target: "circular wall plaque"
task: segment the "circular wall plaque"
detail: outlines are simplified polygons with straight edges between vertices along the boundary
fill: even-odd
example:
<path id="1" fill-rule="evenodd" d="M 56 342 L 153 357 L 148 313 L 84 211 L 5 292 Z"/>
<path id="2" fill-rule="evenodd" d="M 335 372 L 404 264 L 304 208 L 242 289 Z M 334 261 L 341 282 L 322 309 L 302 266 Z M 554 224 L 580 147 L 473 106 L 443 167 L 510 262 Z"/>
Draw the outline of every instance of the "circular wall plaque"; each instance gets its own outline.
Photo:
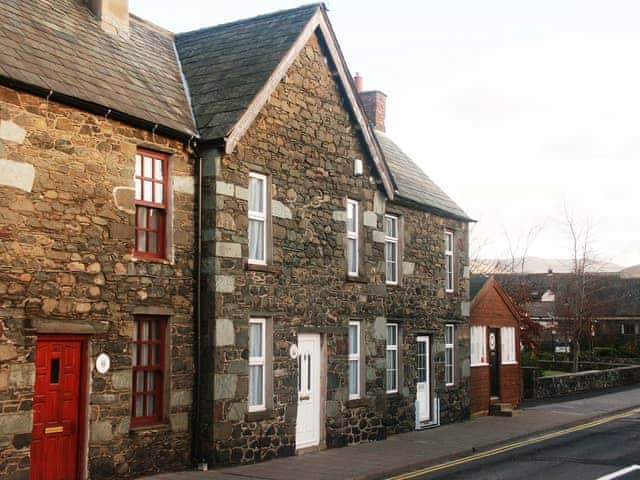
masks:
<path id="1" fill-rule="evenodd" d="M 110 366 L 110 358 L 106 353 L 102 353 L 97 357 L 96 362 L 96 367 L 97 371 L 101 374 L 105 374 L 109 370 Z"/>
<path id="2" fill-rule="evenodd" d="M 489 336 L 489 340 L 490 348 L 491 350 L 495 350 L 496 346 L 496 337 L 494 333 L 492 331 Z"/>
<path id="3" fill-rule="evenodd" d="M 296 344 L 292 344 L 290 347 L 289 352 L 289 354 L 292 359 L 296 359 L 298 356 L 298 348 Z"/>

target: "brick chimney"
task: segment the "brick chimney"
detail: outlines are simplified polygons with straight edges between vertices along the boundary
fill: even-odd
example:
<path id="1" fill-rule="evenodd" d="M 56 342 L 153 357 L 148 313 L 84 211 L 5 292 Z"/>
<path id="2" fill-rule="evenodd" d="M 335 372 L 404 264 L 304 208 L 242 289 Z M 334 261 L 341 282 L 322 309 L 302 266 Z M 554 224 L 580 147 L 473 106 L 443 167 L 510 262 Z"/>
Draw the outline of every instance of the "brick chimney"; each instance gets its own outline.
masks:
<path id="1" fill-rule="evenodd" d="M 386 102 L 387 96 L 383 92 L 375 90 L 369 91 L 363 91 L 363 79 L 358 72 L 355 74 L 354 81 L 355 85 L 366 114 L 370 122 L 374 125 L 375 129 L 385 132 Z"/>
<path id="2" fill-rule="evenodd" d="M 128 36 L 129 30 L 129 0 L 82 0 L 90 9 L 100 21 L 102 29 L 109 33 L 124 36 Z"/>

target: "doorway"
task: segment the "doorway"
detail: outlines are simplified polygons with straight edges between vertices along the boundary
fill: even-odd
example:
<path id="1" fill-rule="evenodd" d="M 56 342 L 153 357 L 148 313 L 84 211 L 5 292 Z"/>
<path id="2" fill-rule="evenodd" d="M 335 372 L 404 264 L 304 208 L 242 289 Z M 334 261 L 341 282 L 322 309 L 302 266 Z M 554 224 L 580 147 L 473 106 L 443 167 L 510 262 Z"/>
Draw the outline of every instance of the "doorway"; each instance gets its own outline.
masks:
<path id="1" fill-rule="evenodd" d="M 428 422 L 431 418 L 430 369 L 430 344 L 428 336 L 419 336 L 416 340 L 416 388 L 417 414 L 419 422 Z"/>
<path id="2" fill-rule="evenodd" d="M 33 410 L 34 414 L 31 449 L 31 478 L 35 480 L 81 479 L 83 460 L 81 454 L 81 446 L 84 439 L 84 424 L 86 372 L 85 358 L 86 354 L 86 343 L 84 337 L 43 335 L 37 338 L 35 363 L 36 377 Z"/>
<path id="3" fill-rule="evenodd" d="M 317 446 L 320 442 L 321 414 L 321 371 L 322 367 L 321 360 L 321 339 L 320 334 L 298 334 L 298 403 L 296 429 L 296 450 Z"/>
<path id="4" fill-rule="evenodd" d="M 494 399 L 500 397 L 500 380 L 499 376 L 500 354 L 500 329 L 496 328 L 489 328 L 488 340 L 489 346 L 490 397 Z"/>

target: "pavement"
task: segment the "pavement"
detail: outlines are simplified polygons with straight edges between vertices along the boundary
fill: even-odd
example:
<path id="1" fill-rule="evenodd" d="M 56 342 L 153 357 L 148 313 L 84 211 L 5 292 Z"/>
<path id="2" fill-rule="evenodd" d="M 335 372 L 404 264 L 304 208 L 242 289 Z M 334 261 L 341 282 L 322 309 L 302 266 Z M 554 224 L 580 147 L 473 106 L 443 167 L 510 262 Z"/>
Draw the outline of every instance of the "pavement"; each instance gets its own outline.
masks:
<path id="1" fill-rule="evenodd" d="M 390 436 L 384 441 L 361 444 L 268 461 L 262 463 L 224 468 L 206 472 L 190 471 L 155 475 L 146 479 L 161 480 L 287 480 L 295 479 L 314 480 L 335 480 L 339 479 L 366 480 L 380 479 L 461 457 L 533 436 L 577 425 L 615 413 L 640 407 L 640 387 L 610 390 L 600 394 L 591 394 L 566 397 L 558 400 L 525 404 L 513 417 L 481 417 L 432 429 L 412 432 Z"/>

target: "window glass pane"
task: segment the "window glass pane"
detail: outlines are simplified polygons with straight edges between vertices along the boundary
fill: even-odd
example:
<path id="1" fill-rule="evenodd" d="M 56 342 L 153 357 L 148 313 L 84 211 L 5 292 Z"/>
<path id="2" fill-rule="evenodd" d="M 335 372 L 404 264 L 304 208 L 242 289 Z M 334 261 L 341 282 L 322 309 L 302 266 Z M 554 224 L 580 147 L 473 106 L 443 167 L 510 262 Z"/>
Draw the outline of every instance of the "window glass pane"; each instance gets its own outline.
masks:
<path id="1" fill-rule="evenodd" d="M 358 344 L 358 333 L 357 335 L 358 327 L 355 325 L 349 325 L 349 354 L 358 354 L 359 347 Z"/>
<path id="2" fill-rule="evenodd" d="M 386 236 L 390 237 L 397 238 L 397 219 L 398 218 L 386 216 L 388 217 L 385 217 L 385 232 Z"/>
<path id="3" fill-rule="evenodd" d="M 356 251 L 357 247 L 357 239 L 348 239 L 348 266 L 349 272 L 354 273 L 358 271 Z"/>
<path id="4" fill-rule="evenodd" d="M 146 242 L 146 231 L 142 230 L 137 232 L 137 240 L 136 247 L 137 251 L 141 252 L 145 252 L 147 251 Z"/>
<path id="5" fill-rule="evenodd" d="M 143 200 L 145 201 L 149 201 L 149 202 L 153 201 L 153 189 L 152 187 L 153 185 L 151 181 L 146 181 L 146 179 L 143 183 Z"/>
<path id="6" fill-rule="evenodd" d="M 134 366 L 138 365 L 138 345 L 134 343 L 132 346 L 132 363 Z"/>
<path id="7" fill-rule="evenodd" d="M 356 204 L 350 201 L 347 206 L 347 226 L 348 232 L 356 232 L 357 224 L 356 225 L 357 220 L 356 209 Z"/>
<path id="8" fill-rule="evenodd" d="M 263 405 L 263 365 L 258 365 L 256 366 L 249 366 L 249 405 Z"/>
<path id="9" fill-rule="evenodd" d="M 264 198 L 264 183 L 263 179 L 252 177 L 250 177 L 249 182 L 249 210 L 255 212 L 259 212 L 264 213 L 263 196 Z"/>
<path id="10" fill-rule="evenodd" d="M 262 332 L 263 324 L 259 323 L 250 323 L 249 328 L 249 357 L 263 357 Z"/>
<path id="11" fill-rule="evenodd" d="M 152 158 L 147 156 L 144 157 L 143 170 L 143 176 L 151 178 L 152 176 Z"/>
<path id="12" fill-rule="evenodd" d="M 349 363 L 349 395 L 356 395 L 359 393 L 358 366 L 358 360 L 350 360 Z"/>
<path id="13" fill-rule="evenodd" d="M 137 154 L 136 153 L 135 160 L 135 176 L 141 176 L 142 174 L 142 160 L 141 155 Z"/>
<path id="14" fill-rule="evenodd" d="M 59 358 L 52 358 L 51 360 L 50 375 L 50 383 L 53 384 L 59 384 L 60 360 Z"/>
<path id="15" fill-rule="evenodd" d="M 141 190 L 142 189 L 141 185 L 141 181 L 140 179 L 136 179 L 134 180 L 135 186 L 135 198 L 136 200 L 140 200 L 142 199 L 142 195 Z"/>
<path id="16" fill-rule="evenodd" d="M 154 167 L 154 178 L 160 180 L 164 179 L 163 178 L 163 161 L 160 159 L 154 159 L 155 164 Z"/>
<path id="17" fill-rule="evenodd" d="M 137 207 L 137 226 L 141 228 L 147 228 L 147 213 L 148 209 L 144 207 Z"/>
<path id="18" fill-rule="evenodd" d="M 394 325 L 388 325 L 387 328 L 387 345 L 393 346 L 397 345 L 397 333 L 396 326 Z"/>
<path id="19" fill-rule="evenodd" d="M 152 355 L 151 362 L 152 365 L 159 365 L 160 361 L 160 345 L 156 344 L 155 344 L 151 346 L 151 351 Z"/>
<path id="20" fill-rule="evenodd" d="M 147 416 L 150 416 L 155 415 L 155 397 L 154 395 L 150 395 L 146 397 L 147 399 Z"/>
<path id="21" fill-rule="evenodd" d="M 159 203 L 164 203 L 164 199 L 163 194 L 164 192 L 163 187 L 163 183 L 154 183 L 154 202 Z"/>
<path id="22" fill-rule="evenodd" d="M 154 391 L 156 387 L 155 378 L 155 373 L 150 371 L 147 375 L 147 391 Z"/>
<path id="23" fill-rule="evenodd" d="M 140 392 L 144 391 L 144 372 L 142 371 L 137 371 L 136 374 L 136 392 Z"/>
<path id="24" fill-rule="evenodd" d="M 158 236 L 156 232 L 149 232 L 148 235 L 149 242 L 148 247 L 148 252 L 150 253 L 157 254 L 158 252 Z"/>
<path id="25" fill-rule="evenodd" d="M 151 338 L 154 340 L 160 340 L 161 336 L 161 330 L 160 325 L 161 327 L 160 321 L 156 320 L 156 321 L 151 322 L 151 330 L 152 334 Z"/>
<path id="26" fill-rule="evenodd" d="M 249 220 L 249 227 L 248 235 L 249 245 L 249 259 L 264 261 L 265 260 L 264 245 L 264 222 L 259 220 Z"/>
<path id="27" fill-rule="evenodd" d="M 143 320 L 142 325 L 142 336 L 141 340 L 146 341 L 150 340 L 149 339 L 149 320 Z"/>
<path id="28" fill-rule="evenodd" d="M 136 397 L 136 401 L 135 416 L 140 417 L 144 415 L 143 408 L 144 397 L 143 395 L 139 395 L 137 396 Z"/>
<path id="29" fill-rule="evenodd" d="M 446 326 L 445 329 L 445 342 L 446 344 L 450 344 L 453 343 L 453 327 L 449 326 Z"/>

